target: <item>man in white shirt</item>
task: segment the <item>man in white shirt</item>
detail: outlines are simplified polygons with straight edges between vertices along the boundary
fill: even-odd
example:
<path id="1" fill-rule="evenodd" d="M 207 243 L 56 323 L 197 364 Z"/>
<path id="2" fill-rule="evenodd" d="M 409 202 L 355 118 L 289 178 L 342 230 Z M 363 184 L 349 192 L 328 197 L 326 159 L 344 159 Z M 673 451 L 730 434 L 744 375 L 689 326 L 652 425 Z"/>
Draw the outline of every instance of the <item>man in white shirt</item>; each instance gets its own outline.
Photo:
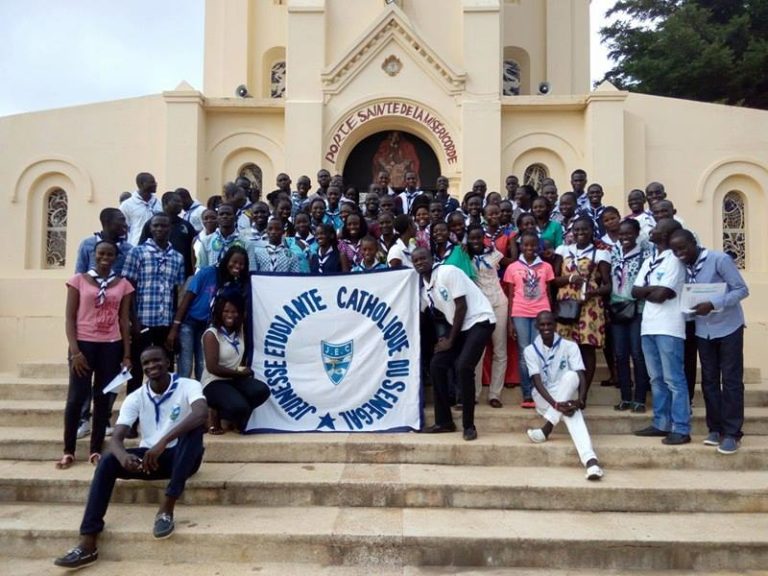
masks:
<path id="1" fill-rule="evenodd" d="M 125 216 L 128 227 L 128 242 L 134 246 L 138 246 L 141 234 L 145 224 L 151 219 L 154 214 L 163 212 L 161 204 L 154 195 L 157 188 L 157 182 L 152 174 L 141 172 L 136 177 L 137 190 L 126 200 L 121 203 L 119 208 Z"/>
<path id="2" fill-rule="evenodd" d="M 203 428 L 207 418 L 207 404 L 199 382 L 169 373 L 169 361 L 163 348 L 155 346 L 146 349 L 141 355 L 141 365 L 147 380 L 141 387 L 127 396 L 121 408 L 112 438 L 109 453 L 102 458 L 94 474 L 80 530 L 80 544 L 55 561 L 56 566 L 77 570 L 98 560 L 97 540 L 104 527 L 104 519 L 117 478 L 150 480 L 170 479 L 154 522 L 153 534 L 156 539 L 168 538 L 174 531 L 173 515 L 176 502 L 183 492 L 187 479 L 198 471 L 203 455 Z M 141 438 L 140 447 L 126 449 L 123 442 L 130 429 L 138 421 Z"/>
<path id="3" fill-rule="evenodd" d="M 678 222 L 666 217 L 656 224 L 651 233 L 651 241 L 656 245 L 656 256 L 645 261 L 639 271 L 632 292 L 633 298 L 645 300 L 641 324 L 642 348 L 651 382 L 653 405 L 653 420 L 651 425 L 636 432 L 638 436 L 663 437 L 663 444 L 676 445 L 690 443 L 690 408 L 687 384 L 683 366 L 685 334 L 685 320 L 680 308 L 679 300 L 685 280 L 685 267 L 669 248 L 669 241 L 673 232 L 682 228 Z"/>
<path id="4" fill-rule="evenodd" d="M 587 429 L 582 410 L 585 405 L 587 390 L 584 365 L 578 345 L 574 342 L 563 338 L 556 333 L 556 318 L 552 312 L 542 311 L 537 315 L 536 324 L 539 335 L 524 351 L 524 359 L 534 386 L 533 395 L 537 411 L 546 421 L 542 428 L 527 430 L 528 438 L 535 443 L 546 442 L 554 427 L 563 419 L 582 462 L 586 469 L 586 479 L 591 480 L 599 480 L 603 475 Z"/>
<path id="5" fill-rule="evenodd" d="M 437 340 L 430 366 L 434 395 L 435 424 L 424 431 L 432 433 L 451 432 L 456 430 L 450 408 L 448 375 L 450 368 L 454 368 L 459 388 L 462 392 L 462 406 L 463 436 L 466 441 L 476 440 L 477 433 L 474 423 L 475 390 L 474 371 L 494 330 L 496 318 L 492 306 L 477 286 L 460 270 L 453 266 L 438 266 L 433 269 L 433 259 L 429 250 L 419 247 L 412 252 L 412 264 L 421 277 L 421 311 L 428 311 L 434 322 L 437 313 L 443 317 L 442 325 L 449 324 L 450 330 L 441 331 L 436 324 Z"/>
<path id="6" fill-rule="evenodd" d="M 206 208 L 191 196 L 191 194 L 186 188 L 177 188 L 175 191 L 180 197 L 184 211 L 183 218 L 192 225 L 197 233 L 200 233 L 203 229 L 202 215 Z"/>

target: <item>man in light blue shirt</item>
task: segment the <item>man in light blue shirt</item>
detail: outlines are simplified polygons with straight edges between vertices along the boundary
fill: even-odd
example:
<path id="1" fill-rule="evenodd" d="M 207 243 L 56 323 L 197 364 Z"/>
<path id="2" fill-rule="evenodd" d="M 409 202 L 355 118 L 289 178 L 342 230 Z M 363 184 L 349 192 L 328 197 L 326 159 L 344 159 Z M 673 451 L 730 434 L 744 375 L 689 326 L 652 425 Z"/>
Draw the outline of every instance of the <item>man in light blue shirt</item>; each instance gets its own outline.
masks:
<path id="1" fill-rule="evenodd" d="M 698 245 L 694 236 L 689 230 L 679 230 L 671 235 L 670 245 L 675 255 L 686 267 L 686 283 L 722 283 L 726 285 L 725 294 L 699 304 L 694 309 L 696 339 L 702 370 L 702 386 L 706 409 L 706 419 L 709 433 L 703 444 L 717 447 L 719 453 L 732 454 L 737 451 L 742 434 L 744 415 L 743 352 L 744 315 L 740 302 L 749 295 L 748 289 L 732 258 L 723 252 L 708 250 Z"/>

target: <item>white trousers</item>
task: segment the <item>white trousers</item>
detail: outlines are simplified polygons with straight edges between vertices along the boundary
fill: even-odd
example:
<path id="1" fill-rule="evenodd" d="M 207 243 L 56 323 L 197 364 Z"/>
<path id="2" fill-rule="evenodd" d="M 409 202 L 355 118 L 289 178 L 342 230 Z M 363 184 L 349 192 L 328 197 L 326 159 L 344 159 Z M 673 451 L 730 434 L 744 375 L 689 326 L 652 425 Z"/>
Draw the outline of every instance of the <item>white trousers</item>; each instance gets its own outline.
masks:
<path id="1" fill-rule="evenodd" d="M 534 387 L 533 394 L 537 412 L 553 425 L 557 425 L 562 419 L 566 426 L 579 455 L 581 461 L 584 466 L 589 460 L 598 458 L 593 448 L 590 436 L 581 410 L 576 410 L 572 416 L 566 416 L 548 403 Z M 579 377 L 577 373 L 573 371 L 564 373 L 559 381 L 547 386 L 549 393 L 556 402 L 563 402 L 578 399 Z"/>
<path id="2" fill-rule="evenodd" d="M 493 347 L 489 393 L 489 399 L 501 399 L 501 393 L 503 388 L 507 365 L 507 340 L 509 319 L 508 312 L 508 304 L 505 298 L 493 307 L 496 318 L 496 323 L 491 338 Z M 483 366 L 487 348 L 475 370 L 475 396 L 478 401 L 482 391 L 482 378 Z"/>

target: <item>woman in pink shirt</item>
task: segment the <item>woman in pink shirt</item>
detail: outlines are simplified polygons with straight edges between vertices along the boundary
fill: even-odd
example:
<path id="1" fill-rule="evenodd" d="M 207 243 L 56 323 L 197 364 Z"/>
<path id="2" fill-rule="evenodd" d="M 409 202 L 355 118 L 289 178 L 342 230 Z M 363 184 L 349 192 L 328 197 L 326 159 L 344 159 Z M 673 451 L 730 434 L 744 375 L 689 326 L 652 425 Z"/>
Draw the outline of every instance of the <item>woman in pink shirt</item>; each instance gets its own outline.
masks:
<path id="1" fill-rule="evenodd" d="M 509 331 L 511 336 L 517 343 L 519 358 L 523 358 L 525 348 L 532 343 L 537 334 L 535 323 L 537 314 L 542 311 L 551 311 L 551 305 L 548 284 L 554 277 L 552 267 L 538 256 L 539 238 L 535 232 L 527 231 L 520 235 L 520 255 L 517 261 L 507 267 L 503 280 L 508 286 L 508 295 L 510 315 Z M 523 400 L 521 404 L 521 408 L 532 409 L 536 407 L 532 397 L 532 384 L 525 361 L 520 361 L 520 375 Z"/>
<path id="2" fill-rule="evenodd" d="M 64 425 L 64 454 L 56 466 L 61 470 L 69 467 L 75 462 L 76 433 L 81 409 L 89 387 L 93 384 L 93 425 L 90 444 L 90 462 L 94 465 L 98 463 L 109 417 L 110 398 L 101 391 L 123 368 L 130 369 L 129 313 L 132 301 L 133 286 L 124 278 L 116 276 L 112 268 L 118 251 L 114 243 L 102 241 L 95 245 L 95 268 L 84 273 L 76 275 L 67 282 L 66 323 L 66 333 L 69 347 L 70 378 Z"/>

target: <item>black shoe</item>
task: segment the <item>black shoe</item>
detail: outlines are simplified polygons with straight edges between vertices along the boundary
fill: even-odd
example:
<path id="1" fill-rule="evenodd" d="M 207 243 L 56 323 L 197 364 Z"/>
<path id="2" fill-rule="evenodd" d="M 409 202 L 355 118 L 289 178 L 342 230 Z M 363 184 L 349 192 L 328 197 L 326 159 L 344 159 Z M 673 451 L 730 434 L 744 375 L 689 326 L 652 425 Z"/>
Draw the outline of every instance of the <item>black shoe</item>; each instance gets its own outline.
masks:
<path id="1" fill-rule="evenodd" d="M 646 408 L 645 404 L 641 403 L 635 402 L 632 407 L 632 412 L 635 413 L 644 413 L 646 412 Z"/>
<path id="2" fill-rule="evenodd" d="M 173 518 L 170 514 L 164 513 L 158 513 L 156 516 L 153 529 L 153 535 L 155 539 L 164 539 L 169 537 L 174 533 L 175 526 Z"/>
<path id="3" fill-rule="evenodd" d="M 626 411 L 631 409 L 632 407 L 632 403 L 628 401 L 621 401 L 616 405 L 614 406 L 614 410 L 619 411 Z"/>
<path id="4" fill-rule="evenodd" d="M 476 428 L 473 426 L 469 428 L 465 428 L 463 434 L 463 439 L 466 441 L 471 441 L 476 440 L 478 436 Z"/>
<path id="5" fill-rule="evenodd" d="M 78 569 L 94 563 L 98 560 L 98 550 L 94 550 L 90 552 L 86 552 L 78 546 L 68 551 L 65 555 L 54 560 L 54 565 L 71 570 Z"/>
<path id="6" fill-rule="evenodd" d="M 673 432 L 670 432 L 661 442 L 666 445 L 680 445 L 690 443 L 691 439 L 690 435 Z"/>
<path id="7" fill-rule="evenodd" d="M 422 430 L 423 433 L 428 433 L 432 434 L 437 433 L 451 433 L 457 430 L 456 426 L 453 422 L 449 424 L 435 424 L 431 426 L 427 427 Z"/>
<path id="8" fill-rule="evenodd" d="M 647 437 L 667 437 L 670 433 L 665 431 L 658 429 L 651 425 L 650 426 L 634 432 L 634 436 Z"/>

